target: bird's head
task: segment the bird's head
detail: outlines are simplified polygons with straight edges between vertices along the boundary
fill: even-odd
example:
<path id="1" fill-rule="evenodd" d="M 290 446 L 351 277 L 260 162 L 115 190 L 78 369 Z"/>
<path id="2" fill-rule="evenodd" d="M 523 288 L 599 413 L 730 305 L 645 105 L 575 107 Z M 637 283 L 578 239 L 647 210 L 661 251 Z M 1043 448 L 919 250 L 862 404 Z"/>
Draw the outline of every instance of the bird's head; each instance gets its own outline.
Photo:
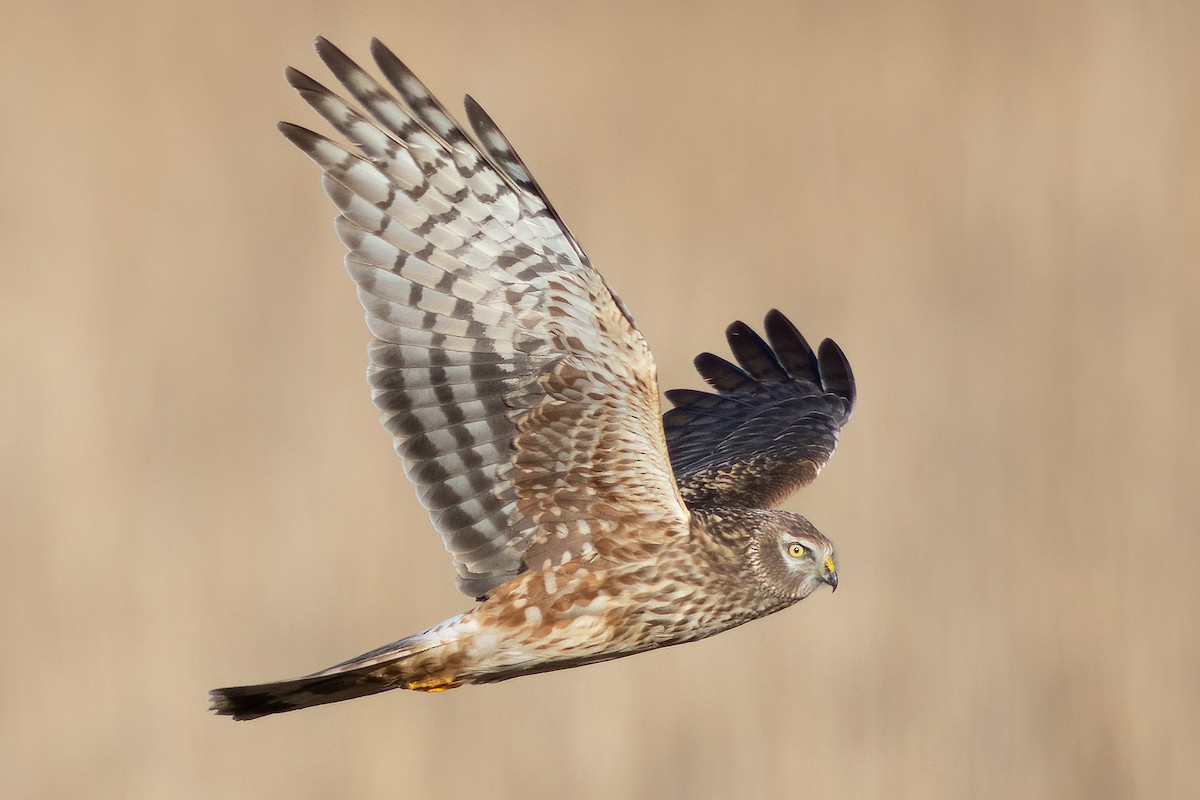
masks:
<path id="1" fill-rule="evenodd" d="M 755 575 L 771 593 L 793 600 L 803 599 L 825 583 L 835 590 L 838 582 L 833 544 L 805 518 L 789 512 L 774 511 L 758 528 L 750 543 L 750 557 Z"/>

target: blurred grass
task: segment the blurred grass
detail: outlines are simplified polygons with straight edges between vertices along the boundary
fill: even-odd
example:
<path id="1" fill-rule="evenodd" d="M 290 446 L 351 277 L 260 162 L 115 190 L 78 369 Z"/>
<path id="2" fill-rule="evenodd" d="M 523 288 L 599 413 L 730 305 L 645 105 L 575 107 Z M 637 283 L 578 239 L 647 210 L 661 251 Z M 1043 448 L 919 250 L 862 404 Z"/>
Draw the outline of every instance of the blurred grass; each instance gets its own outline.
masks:
<path id="1" fill-rule="evenodd" d="M 1200 784 L 1200 636 L 1197 361 L 1200 333 L 1199 7 L 1181 3 L 555 4 L 208 3 L 69 3 L 13 8 L 0 51 L 6 110 L 0 117 L 0 357 L 6 377 L 0 431 L 0 616 L 9 641 L 0 745 L 0 787 L 11 797 L 994 797 L 1185 798 Z M 837 456 L 818 484 L 791 502 L 839 544 L 843 589 L 705 643 L 573 671 L 430 697 L 400 693 L 239 726 L 206 714 L 208 687 L 306 673 L 462 610 L 447 560 L 376 423 L 363 380 L 365 334 L 314 168 L 275 133 L 276 118 L 319 126 L 281 80 L 286 63 L 325 77 L 308 45 L 317 32 L 364 58 L 368 36 L 380 35 L 449 103 L 469 89 L 503 126 L 655 347 L 663 386 L 697 386 L 688 362 L 701 349 L 721 349 L 724 324 L 779 306 L 812 338 L 835 337 L 853 360 L 862 400 Z"/>

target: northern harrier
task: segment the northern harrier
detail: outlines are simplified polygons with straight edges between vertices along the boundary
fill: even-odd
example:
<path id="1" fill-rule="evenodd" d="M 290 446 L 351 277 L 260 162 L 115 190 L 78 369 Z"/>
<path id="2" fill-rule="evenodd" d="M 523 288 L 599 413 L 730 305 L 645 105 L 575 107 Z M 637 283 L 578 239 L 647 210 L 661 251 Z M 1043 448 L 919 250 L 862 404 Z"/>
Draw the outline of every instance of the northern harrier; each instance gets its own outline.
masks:
<path id="1" fill-rule="evenodd" d="M 458 587 L 479 603 L 464 614 L 305 678 L 212 691 L 213 710 L 244 719 L 400 688 L 431 692 L 582 665 L 707 637 L 794 604 L 823 584 L 837 588 L 833 545 L 802 516 L 769 508 L 814 479 L 833 452 L 856 397 L 851 370 L 838 346 L 826 339 L 816 354 L 781 312 L 766 315 L 766 341 L 740 321 L 726 330 L 736 364 L 705 352 L 695 365 L 716 394 L 682 389 L 666 393 L 675 408 L 662 415 L 653 359 L 628 310 L 595 269 L 500 130 L 469 96 L 465 106 L 478 143 L 469 139 L 416 77 L 380 41 L 371 42 L 376 63 L 392 88 L 387 90 L 328 41 L 315 45 L 326 65 L 373 120 L 297 69 L 287 70 L 288 82 L 355 147 L 355 152 L 307 129 L 282 122 L 282 133 L 322 167 L 324 190 L 341 211 L 335 223 L 372 335 L 368 381 L 396 450 L 455 563 Z"/>

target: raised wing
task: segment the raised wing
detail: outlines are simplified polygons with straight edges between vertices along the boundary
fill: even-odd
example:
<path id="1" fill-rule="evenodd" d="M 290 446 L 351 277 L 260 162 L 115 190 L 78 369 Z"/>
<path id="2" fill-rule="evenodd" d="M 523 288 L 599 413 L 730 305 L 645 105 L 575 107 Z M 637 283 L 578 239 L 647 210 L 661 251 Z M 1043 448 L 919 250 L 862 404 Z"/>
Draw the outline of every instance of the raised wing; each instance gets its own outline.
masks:
<path id="1" fill-rule="evenodd" d="M 849 418 L 855 401 L 854 379 L 846 358 L 832 339 L 823 341 L 816 355 L 786 316 L 773 309 L 765 318 L 766 341 L 741 321 L 729 325 L 726 335 L 737 365 L 710 353 L 703 353 L 694 360 L 698 372 L 718 393 L 673 389 L 665 394 L 674 407 L 663 416 L 670 456 L 680 490 L 687 504 L 694 507 L 767 507 L 776 505 L 789 494 L 812 481 L 835 451 L 840 431 Z"/>
<path id="2" fill-rule="evenodd" d="M 474 144 L 419 81 L 381 42 L 372 41 L 373 57 L 397 95 L 382 86 L 327 40 L 318 38 L 316 49 L 327 66 L 374 122 L 319 83 L 291 68 L 286 77 L 303 98 L 357 148 L 357 153 L 305 128 L 281 122 L 281 131 L 324 169 L 324 189 L 342 213 L 334 222 L 372 334 L 368 378 L 375 403 L 422 501 L 455 561 L 459 589 L 476 598 L 529 566 L 587 554 L 602 538 L 630 527 L 686 530 L 688 515 L 675 487 L 663 437 L 654 363 L 642 335 L 556 215 L 520 158 L 480 107 L 468 98 L 468 114 L 481 144 Z"/>

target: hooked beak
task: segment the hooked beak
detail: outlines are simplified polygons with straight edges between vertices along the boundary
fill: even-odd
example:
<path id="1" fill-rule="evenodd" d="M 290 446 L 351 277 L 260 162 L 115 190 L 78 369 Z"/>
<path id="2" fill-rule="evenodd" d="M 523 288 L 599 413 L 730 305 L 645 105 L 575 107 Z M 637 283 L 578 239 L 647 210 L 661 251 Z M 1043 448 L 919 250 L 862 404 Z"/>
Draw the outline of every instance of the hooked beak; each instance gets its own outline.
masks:
<path id="1" fill-rule="evenodd" d="M 821 580 L 830 586 L 832 592 L 835 592 L 838 585 L 838 576 L 832 559 L 826 559 L 824 565 L 825 571 Z"/>

